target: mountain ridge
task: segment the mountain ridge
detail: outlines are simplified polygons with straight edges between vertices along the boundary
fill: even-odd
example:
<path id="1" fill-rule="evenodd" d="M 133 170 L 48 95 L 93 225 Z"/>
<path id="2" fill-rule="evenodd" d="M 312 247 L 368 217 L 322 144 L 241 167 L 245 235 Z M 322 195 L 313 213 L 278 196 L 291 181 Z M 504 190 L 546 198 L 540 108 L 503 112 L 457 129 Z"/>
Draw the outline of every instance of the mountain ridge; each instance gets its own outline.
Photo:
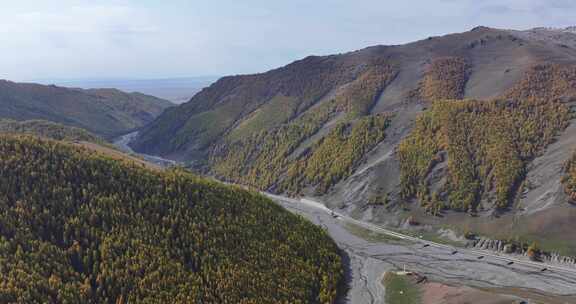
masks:
<path id="1" fill-rule="evenodd" d="M 522 31 L 477 27 L 471 31 L 424 39 L 403 45 L 370 47 L 340 55 L 311 56 L 265 73 L 225 77 L 196 95 L 187 103 L 168 111 L 142 130 L 132 147 L 137 151 L 188 162 L 197 171 L 226 180 L 266 190 L 298 195 L 325 196 L 333 208 L 344 208 L 350 214 L 396 224 L 411 213 L 428 223 L 442 221 L 434 217 L 442 214 L 462 230 L 467 224 L 482 233 L 495 234 L 480 223 L 463 219 L 459 213 L 471 206 L 483 218 L 502 213 L 525 216 L 530 227 L 545 217 L 549 227 L 550 217 L 541 212 L 530 213 L 542 198 L 534 194 L 544 192 L 544 183 L 537 183 L 533 167 L 552 152 L 547 148 L 566 134 L 573 122 L 572 109 L 575 98 L 576 45 L 571 43 L 576 34 L 554 32 L 538 29 Z M 564 145 L 558 159 L 545 165 L 541 172 L 550 172 L 549 178 L 560 183 L 562 172 L 547 167 L 568 160 L 572 147 Z M 546 213 L 565 208 L 566 195 L 560 190 L 547 193 Z M 486 123 L 493 128 L 478 129 L 478 142 L 456 141 L 479 123 Z M 413 142 L 404 151 L 414 156 L 415 167 L 405 163 L 411 157 L 403 157 L 398 147 L 412 138 Z M 423 119 L 442 128 L 421 127 L 425 135 L 415 139 L 415 129 Z M 509 151 L 509 163 L 498 163 L 499 156 L 490 147 Z M 401 176 L 413 176 L 408 195 L 403 195 Z M 370 124 L 374 129 L 359 126 L 379 115 L 386 118 L 386 123 Z M 546 234 L 531 230 L 521 232 L 539 239 Z M 420 142 L 431 135 L 434 139 L 427 145 Z M 349 145 L 355 148 L 346 152 L 338 147 Z M 416 167 L 419 173 L 407 173 Z M 465 158 L 461 151 L 471 151 Z M 530 181 L 539 186 L 529 188 Z M 459 161 L 469 165 L 456 166 Z"/>

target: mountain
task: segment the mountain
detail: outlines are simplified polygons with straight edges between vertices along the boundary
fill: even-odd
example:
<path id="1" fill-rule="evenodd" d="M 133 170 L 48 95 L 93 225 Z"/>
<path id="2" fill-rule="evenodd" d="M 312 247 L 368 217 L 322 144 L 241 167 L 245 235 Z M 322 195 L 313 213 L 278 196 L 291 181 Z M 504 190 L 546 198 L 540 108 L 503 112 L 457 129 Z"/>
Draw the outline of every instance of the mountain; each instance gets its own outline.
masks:
<path id="1" fill-rule="evenodd" d="M 460 231 L 471 231 L 497 238 L 527 238 L 576 255 L 576 237 L 570 237 L 576 211 L 565 192 L 573 188 L 565 168 L 576 146 L 576 133 L 572 109 L 576 96 L 576 35 L 572 29 L 537 29 L 522 31 L 478 27 L 467 32 L 429 38 L 404 45 L 371 47 L 350 53 L 327 56 L 312 56 L 266 73 L 225 77 L 194 96 L 189 102 L 166 111 L 141 131 L 132 146 L 138 151 L 184 161 L 200 172 L 226 180 L 273 192 L 320 197 L 333 208 L 340 208 L 355 216 L 400 227 L 409 218 L 426 226 L 448 226 Z"/>
<path id="2" fill-rule="evenodd" d="M 127 161 L 115 160 L 94 150 L 29 136 L 2 136 L 0 140 L 0 162 L 2 181 L 0 192 L 0 303 L 333 303 L 342 274 L 341 260 L 335 244 L 322 229 L 287 211 L 257 193 L 201 179 L 180 170 L 154 171 Z"/>
<path id="3" fill-rule="evenodd" d="M 82 128 L 106 138 L 110 138 L 143 126 L 151 121 L 167 108 L 173 105 L 169 102 L 158 98 L 138 93 L 126 93 L 113 89 L 93 89 L 85 90 L 26 83 L 18 83 L 2 80 L 0 84 L 0 117 L 17 120 L 46 120 Z"/>

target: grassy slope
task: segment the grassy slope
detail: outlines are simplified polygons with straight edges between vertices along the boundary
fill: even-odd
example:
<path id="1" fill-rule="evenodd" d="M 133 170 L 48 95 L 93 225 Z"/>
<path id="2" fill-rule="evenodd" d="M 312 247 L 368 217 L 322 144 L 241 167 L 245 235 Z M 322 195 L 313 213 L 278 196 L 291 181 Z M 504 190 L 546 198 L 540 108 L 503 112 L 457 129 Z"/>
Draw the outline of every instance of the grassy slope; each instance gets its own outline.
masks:
<path id="1" fill-rule="evenodd" d="M 396 273 L 387 272 L 384 277 L 382 283 L 385 287 L 386 291 L 386 303 L 391 304 L 418 304 L 422 302 L 421 297 L 421 292 L 418 286 L 415 285 L 408 277 L 395 274 Z"/>
<path id="2" fill-rule="evenodd" d="M 296 113 L 298 104 L 296 98 L 283 96 L 279 95 L 274 97 L 267 103 L 253 113 L 232 130 L 228 136 L 231 141 L 239 140 L 252 134 L 273 128 L 289 120 Z"/>

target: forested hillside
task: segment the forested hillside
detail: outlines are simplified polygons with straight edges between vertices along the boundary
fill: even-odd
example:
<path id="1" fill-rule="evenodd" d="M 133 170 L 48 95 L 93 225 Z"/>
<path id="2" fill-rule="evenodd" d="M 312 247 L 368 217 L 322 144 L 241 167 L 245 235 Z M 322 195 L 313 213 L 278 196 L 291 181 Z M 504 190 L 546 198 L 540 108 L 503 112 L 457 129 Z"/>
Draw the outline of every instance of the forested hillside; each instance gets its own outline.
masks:
<path id="1" fill-rule="evenodd" d="M 399 145 L 398 152 L 401 170 L 401 194 L 404 199 L 416 196 L 423 206 L 435 213 L 442 209 L 447 208 L 475 212 L 482 198 L 492 203 L 495 208 L 506 208 L 510 206 L 525 178 L 528 163 L 541 153 L 568 125 L 568 121 L 572 118 L 567 102 L 576 98 L 576 70 L 573 66 L 539 65 L 527 72 L 522 80 L 503 95 L 501 99 L 486 101 L 464 100 L 436 101 L 429 110 L 420 115 L 411 134 Z M 447 161 L 448 175 L 444 181 L 433 181 L 428 177 L 436 166 Z M 430 187 L 436 182 L 435 190 L 430 194 Z"/>
<path id="2" fill-rule="evenodd" d="M 71 126 L 80 127 L 105 138 L 110 138 L 125 133 L 130 130 L 141 127 L 150 122 L 167 108 L 174 105 L 167 101 L 138 93 L 126 93 L 112 89 L 84 90 L 25 83 L 17 83 L 0 80 L 0 118 L 5 118 L 17 120 L 47 120 Z"/>
<path id="3" fill-rule="evenodd" d="M 322 230 L 298 216 L 289 213 L 259 194 L 206 181 L 179 170 L 156 172 L 101 156 L 73 146 L 26 136 L 0 136 L 0 253 L 0 303 L 334 303 L 337 285 L 342 277 L 341 261 L 336 246 Z"/>
<path id="4" fill-rule="evenodd" d="M 511 204 L 525 176 L 527 163 L 540 153 L 567 125 L 569 114 L 566 106 L 557 102 L 546 100 L 529 99 L 517 101 L 498 100 L 490 101 L 436 101 L 431 109 L 419 117 L 411 135 L 399 145 L 398 152 L 401 167 L 402 197 L 406 199 L 416 196 L 424 207 L 435 213 L 444 208 L 475 212 L 481 199 L 491 195 L 489 201 L 494 202 L 494 207 L 505 208 Z M 426 178 L 437 164 L 447 162 L 448 174 L 434 192 L 430 192 L 430 183 L 435 182 Z M 445 157 L 440 152 L 447 152 Z"/>

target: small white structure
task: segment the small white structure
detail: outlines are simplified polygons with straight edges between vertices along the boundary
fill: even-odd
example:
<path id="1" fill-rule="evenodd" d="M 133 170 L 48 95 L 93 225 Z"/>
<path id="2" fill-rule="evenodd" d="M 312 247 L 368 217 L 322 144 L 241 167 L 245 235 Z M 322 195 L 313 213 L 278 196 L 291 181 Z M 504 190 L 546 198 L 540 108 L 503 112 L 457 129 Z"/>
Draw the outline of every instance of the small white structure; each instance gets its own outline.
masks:
<path id="1" fill-rule="evenodd" d="M 414 273 L 406 270 L 406 266 L 404 263 L 403 267 L 403 271 L 401 271 L 395 272 L 395 274 L 404 276 L 411 275 Z"/>

